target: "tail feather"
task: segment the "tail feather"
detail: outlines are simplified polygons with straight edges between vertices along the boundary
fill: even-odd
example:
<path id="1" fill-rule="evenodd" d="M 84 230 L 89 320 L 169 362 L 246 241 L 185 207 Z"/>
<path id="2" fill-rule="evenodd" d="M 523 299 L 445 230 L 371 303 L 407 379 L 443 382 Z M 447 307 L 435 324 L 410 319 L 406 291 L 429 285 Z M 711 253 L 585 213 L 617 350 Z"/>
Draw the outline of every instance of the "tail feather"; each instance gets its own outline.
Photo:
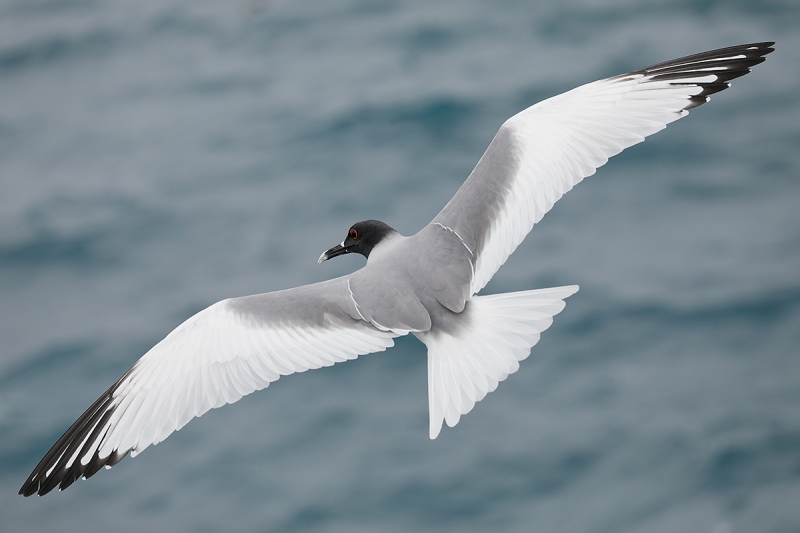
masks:
<path id="1" fill-rule="evenodd" d="M 530 350 L 539 340 L 540 334 L 552 324 L 552 317 L 565 307 L 564 299 L 578 291 L 578 285 L 475 297 L 469 301 L 465 316 L 470 318 L 469 327 L 465 327 L 453 334 L 432 331 L 417 335 L 428 346 L 428 388 L 430 419 L 430 439 L 436 439 L 444 421 L 451 427 L 455 426 L 463 415 L 471 411 L 475 404 L 497 388 L 499 382 L 518 370 L 520 361 L 528 357 Z"/>

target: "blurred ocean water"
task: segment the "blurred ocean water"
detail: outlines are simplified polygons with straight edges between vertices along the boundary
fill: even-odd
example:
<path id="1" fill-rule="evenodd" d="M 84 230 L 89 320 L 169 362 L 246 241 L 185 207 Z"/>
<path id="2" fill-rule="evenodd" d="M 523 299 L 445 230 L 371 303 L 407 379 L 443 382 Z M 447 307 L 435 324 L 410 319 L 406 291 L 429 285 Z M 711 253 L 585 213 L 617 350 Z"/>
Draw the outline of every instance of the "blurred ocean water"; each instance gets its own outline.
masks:
<path id="1" fill-rule="evenodd" d="M 12 0 L 0 2 L 0 439 L 0 515 L 3 531 L 462 531 L 800 533 L 800 47 L 800 4 L 794 1 L 571 0 L 555 2 L 295 1 L 101 1 Z M 409 235 L 427 223 L 457 190 L 505 118 L 537 101 L 587 82 L 690 53 L 762 39 L 778 41 L 767 62 L 679 122 L 609 162 L 557 204 L 488 285 L 486 293 L 577 283 L 582 286 L 519 370 L 437 441 L 428 440 L 425 349 L 416 339 L 402 339 L 386 353 L 280 380 L 267 389 L 200 418 L 156 447 L 60 494 L 24 499 L 15 494 L 35 464 L 75 418 L 148 349 L 188 316 L 221 298 L 274 290 L 334 277 L 360 267 L 364 259 L 349 256 L 317 267 L 318 253 L 340 241 L 352 221 L 378 217 Z"/>

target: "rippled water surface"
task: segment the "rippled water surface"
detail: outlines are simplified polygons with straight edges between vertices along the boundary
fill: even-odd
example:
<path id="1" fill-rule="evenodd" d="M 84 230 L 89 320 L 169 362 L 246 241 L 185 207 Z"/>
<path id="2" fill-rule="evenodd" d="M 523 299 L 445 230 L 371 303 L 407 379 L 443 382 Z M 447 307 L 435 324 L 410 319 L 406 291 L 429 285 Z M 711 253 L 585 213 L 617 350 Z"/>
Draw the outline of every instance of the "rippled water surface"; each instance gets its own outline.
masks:
<path id="1" fill-rule="evenodd" d="M 0 3 L 0 517 L 3 531 L 371 531 L 800 533 L 800 12 L 797 2 L 627 0 L 505 1 L 97 1 L 11 0 Z M 296 286 L 359 269 L 364 259 L 350 256 L 317 266 L 318 253 L 340 241 L 352 221 L 379 217 L 409 235 L 431 220 L 465 178 L 504 119 L 534 102 L 583 83 L 689 53 L 762 39 L 779 41 L 768 61 L 687 118 L 619 156 L 559 202 L 488 285 L 486 293 L 577 283 L 582 287 L 516 374 L 435 442 L 427 439 L 426 354 L 413 337 L 385 353 L 281 380 L 263 391 L 194 421 L 163 443 L 61 493 L 26 500 L 15 494 L 31 470 L 64 429 L 143 353 L 189 315 L 222 298 Z"/>

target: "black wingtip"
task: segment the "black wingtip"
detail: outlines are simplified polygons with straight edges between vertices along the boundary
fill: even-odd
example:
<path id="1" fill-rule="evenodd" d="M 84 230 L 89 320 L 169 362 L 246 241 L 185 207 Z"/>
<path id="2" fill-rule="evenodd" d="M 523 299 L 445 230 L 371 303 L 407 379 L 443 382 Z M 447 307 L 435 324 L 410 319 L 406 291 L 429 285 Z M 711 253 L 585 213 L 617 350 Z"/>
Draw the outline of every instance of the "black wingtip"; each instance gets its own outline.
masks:
<path id="1" fill-rule="evenodd" d="M 89 453 L 93 443 L 103 437 L 102 433 L 108 429 L 106 424 L 114 412 L 113 393 L 124 379 L 131 373 L 131 369 L 111 387 L 90 407 L 81 416 L 62 436 L 40 461 L 17 494 L 27 497 L 37 494 L 43 496 L 57 487 L 62 491 L 81 477 L 89 478 L 103 466 L 108 465 L 113 466 L 128 454 L 129 450 L 122 453 L 118 450 L 103 458 L 99 458 L 99 450 L 95 448 L 93 455 L 85 465 L 80 460 Z M 72 464 L 67 465 L 72 458 Z"/>
<path id="2" fill-rule="evenodd" d="M 676 86 L 685 85 L 702 87 L 699 93 L 691 96 L 684 110 L 689 110 L 708 102 L 711 95 L 724 90 L 730 87 L 730 81 L 749 73 L 753 67 L 765 61 L 765 56 L 773 52 L 775 41 L 764 41 L 766 42 L 743 44 L 709 51 L 691 55 L 656 64 L 617 77 L 620 78 L 628 77 L 632 75 L 647 76 L 652 82 L 665 81 Z M 706 81 L 697 81 L 703 77 L 711 78 Z"/>
<path id="3" fill-rule="evenodd" d="M 743 44 L 722 48 L 678 58 L 660 63 L 635 71 L 637 73 L 654 73 L 658 71 L 666 71 L 671 68 L 696 64 L 705 63 L 717 65 L 717 61 L 727 59 L 738 64 L 743 65 L 753 61 L 753 65 L 763 62 L 766 56 L 774 51 L 775 41 L 767 41 L 763 42 Z"/>

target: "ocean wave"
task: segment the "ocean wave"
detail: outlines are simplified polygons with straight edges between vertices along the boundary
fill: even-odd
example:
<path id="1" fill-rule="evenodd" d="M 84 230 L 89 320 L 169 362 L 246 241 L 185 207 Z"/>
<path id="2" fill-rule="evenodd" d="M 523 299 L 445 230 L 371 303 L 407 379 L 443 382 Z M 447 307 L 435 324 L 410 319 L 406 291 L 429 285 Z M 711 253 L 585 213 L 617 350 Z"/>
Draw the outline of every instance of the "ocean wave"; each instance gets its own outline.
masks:
<path id="1" fill-rule="evenodd" d="M 118 32 L 97 30 L 74 36 L 63 35 L 59 36 L 44 36 L 24 43 L 7 46 L 0 50 L 0 75 L 12 73 L 25 69 L 35 67 L 43 67 L 51 63 L 68 60 L 80 61 L 81 59 L 102 57 L 110 53 L 120 45 L 122 38 Z"/>

